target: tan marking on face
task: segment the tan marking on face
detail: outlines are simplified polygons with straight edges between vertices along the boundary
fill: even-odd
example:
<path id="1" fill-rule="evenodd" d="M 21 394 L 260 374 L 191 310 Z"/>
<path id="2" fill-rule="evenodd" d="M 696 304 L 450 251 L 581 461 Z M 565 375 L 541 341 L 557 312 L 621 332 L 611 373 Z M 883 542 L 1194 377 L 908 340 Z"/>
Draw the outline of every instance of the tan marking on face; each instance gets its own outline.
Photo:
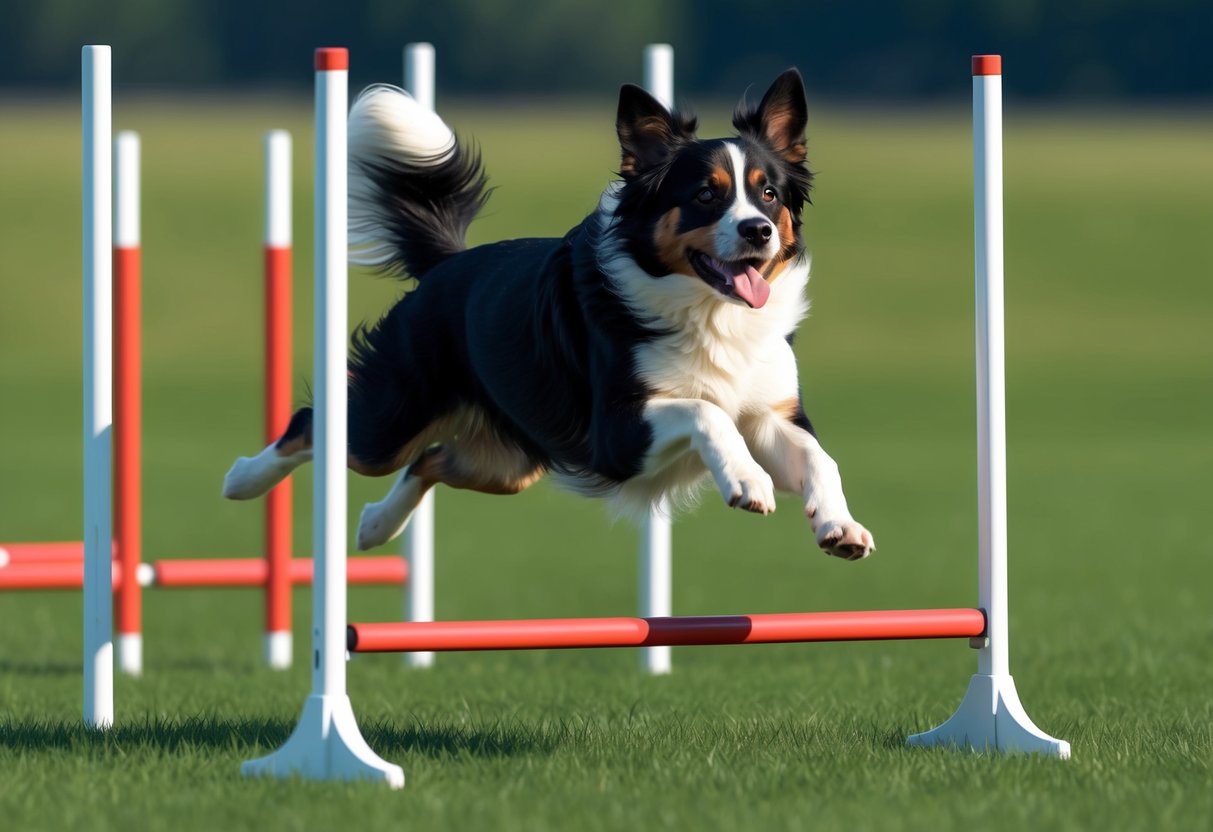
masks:
<path id="1" fill-rule="evenodd" d="M 786 206 L 782 206 L 776 223 L 781 243 L 780 252 L 767 265 L 762 271 L 768 283 L 772 283 L 786 268 L 795 250 L 795 235 L 790 211 Z"/>
<path id="2" fill-rule="evenodd" d="M 764 170 L 760 168 L 752 168 L 747 175 L 747 180 L 750 186 L 756 188 L 766 181 L 766 175 Z"/>
<path id="3" fill-rule="evenodd" d="M 732 176 L 726 169 L 720 166 L 714 166 L 709 174 L 708 181 L 711 186 L 720 192 L 727 192 L 732 186 Z"/>
<path id="4" fill-rule="evenodd" d="M 674 208 L 665 214 L 658 222 L 654 232 L 655 249 L 659 259 L 670 272 L 694 276 L 697 275 L 687 257 L 688 250 L 693 249 L 716 257 L 714 226 L 706 226 L 679 233 L 680 209 Z"/>

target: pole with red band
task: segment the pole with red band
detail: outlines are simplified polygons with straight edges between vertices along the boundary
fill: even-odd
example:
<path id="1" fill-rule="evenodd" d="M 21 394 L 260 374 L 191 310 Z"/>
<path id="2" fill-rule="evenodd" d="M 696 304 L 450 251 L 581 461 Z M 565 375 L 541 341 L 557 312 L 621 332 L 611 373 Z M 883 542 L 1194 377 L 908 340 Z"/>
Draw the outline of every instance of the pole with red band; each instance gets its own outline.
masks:
<path id="1" fill-rule="evenodd" d="M 117 591 L 118 667 L 122 672 L 137 676 L 142 674 L 142 594 L 137 575 L 142 556 L 141 517 L 141 306 L 140 145 L 138 134 L 124 130 L 116 136 L 114 147 L 115 213 L 113 251 L 115 385 L 115 451 L 114 543 L 123 578 Z"/>
<path id="2" fill-rule="evenodd" d="M 291 137 L 287 131 L 273 130 L 265 136 L 265 228 L 264 251 L 265 373 L 265 429 L 267 442 L 273 442 L 286 430 L 291 414 L 292 304 Z M 290 563 L 292 556 L 292 484 L 289 476 L 272 489 L 266 498 L 265 530 L 265 558 L 269 566 L 265 592 L 265 661 L 271 668 L 284 669 L 291 666 L 293 648 L 292 633 Z"/>

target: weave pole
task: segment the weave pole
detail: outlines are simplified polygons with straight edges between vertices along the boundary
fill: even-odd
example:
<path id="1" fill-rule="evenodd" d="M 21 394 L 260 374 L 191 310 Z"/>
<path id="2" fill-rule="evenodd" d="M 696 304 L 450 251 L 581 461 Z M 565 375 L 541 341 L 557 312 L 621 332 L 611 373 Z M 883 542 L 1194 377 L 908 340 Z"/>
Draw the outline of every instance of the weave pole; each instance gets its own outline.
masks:
<path id="1" fill-rule="evenodd" d="M 84 482 L 83 719 L 87 728 L 107 729 L 113 724 L 113 640 L 111 511 L 112 435 L 112 241 L 112 184 L 111 47 L 93 44 L 82 48 L 83 284 L 83 456 Z"/>
<path id="2" fill-rule="evenodd" d="M 416 507 L 405 531 L 403 550 L 409 569 L 405 616 L 408 621 L 432 621 L 434 617 L 434 565 L 435 489 L 430 489 Z M 435 107 L 435 49 L 430 43 L 410 43 L 404 48 L 404 89 L 420 104 L 433 111 Z M 435 658 L 433 652 L 414 652 L 406 654 L 404 660 L 408 666 L 418 668 L 432 667 Z"/>
<path id="3" fill-rule="evenodd" d="M 378 780 L 398 789 L 404 785 L 403 770 L 378 758 L 361 736 L 346 689 L 345 642 L 346 602 L 346 516 L 347 264 L 347 167 L 348 51 L 343 48 L 322 48 L 315 51 L 316 245 L 315 315 L 314 552 L 312 651 L 312 689 L 295 730 L 282 747 L 269 756 L 243 763 L 244 776 L 303 777 L 307 779 Z"/>
<path id="4" fill-rule="evenodd" d="M 286 429 L 291 415 L 292 297 L 291 137 L 285 130 L 267 132 L 264 140 L 265 198 L 264 268 L 265 326 L 265 427 L 267 443 L 275 441 Z M 289 475 L 266 495 L 264 536 L 266 562 L 264 660 L 271 669 L 286 669 L 291 666 L 293 650 L 290 571 L 292 556 L 292 483 Z"/>
<path id="5" fill-rule="evenodd" d="M 142 613 L 142 591 L 137 576 L 142 556 L 141 515 L 141 253 L 140 214 L 140 143 L 138 135 L 131 131 L 122 131 L 114 139 L 114 162 L 115 210 L 113 246 L 115 387 L 114 451 L 115 455 L 114 486 L 114 544 L 120 564 L 122 578 L 117 594 L 118 667 L 124 674 L 141 676 L 143 665 Z"/>
<path id="6" fill-rule="evenodd" d="M 946 723 L 930 731 L 909 737 L 908 742 L 916 746 L 955 745 L 989 750 L 1036 752 L 1067 759 L 1070 755 L 1069 743 L 1047 735 L 1036 727 L 1023 709 L 1009 671 L 1005 407 L 1004 300 L 1001 57 L 983 54 L 972 58 L 973 95 L 977 421 L 978 457 L 979 606 L 986 611 L 989 629 L 978 654 L 978 668 L 957 711 Z"/>
<path id="7" fill-rule="evenodd" d="M 663 498 L 657 506 L 651 507 L 641 529 L 641 549 L 639 577 L 640 615 L 645 618 L 672 616 L 672 544 L 671 509 L 668 500 Z M 674 59 L 672 46 L 666 44 L 649 44 L 644 51 L 644 87 L 667 108 L 672 110 L 674 105 Z M 672 653 L 669 645 L 645 646 L 641 651 L 642 667 L 652 674 L 669 674 L 672 669 Z"/>

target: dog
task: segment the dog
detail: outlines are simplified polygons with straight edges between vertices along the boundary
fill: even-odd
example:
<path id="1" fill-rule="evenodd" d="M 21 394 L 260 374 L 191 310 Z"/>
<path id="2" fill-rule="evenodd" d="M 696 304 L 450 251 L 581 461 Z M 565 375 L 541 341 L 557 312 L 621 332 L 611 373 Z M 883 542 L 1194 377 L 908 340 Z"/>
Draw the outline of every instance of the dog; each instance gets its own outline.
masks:
<path id="1" fill-rule="evenodd" d="M 348 467 L 368 477 L 402 472 L 384 499 L 364 507 L 356 536 L 359 550 L 381 545 L 401 533 L 424 494 L 436 484 L 494 494 L 517 494 L 549 473 L 562 488 L 607 500 L 618 515 L 641 515 L 668 499 L 681 506 L 709 476 L 728 506 L 764 515 L 774 511 L 776 490 L 798 495 L 821 550 L 849 561 L 864 558 L 875 549 L 873 536 L 850 514 L 836 463 L 819 444 L 801 398 L 791 338 L 808 309 L 809 259 L 802 236 L 802 217 L 813 179 L 806 162 L 807 103 L 801 74 L 791 68 L 776 79 L 755 109 L 743 100 L 735 112 L 733 138 L 697 139 L 695 117 L 668 109 L 637 85 L 621 87 L 616 125 L 621 154 L 619 179 L 608 184 L 593 212 L 561 238 L 516 239 L 466 248 L 465 231 L 488 198 L 479 152 L 465 147 L 442 120 L 396 87 L 374 86 L 359 95 L 348 117 L 350 261 L 417 281 L 376 325 L 358 327 L 352 339 L 348 394 Z M 252 458 L 239 458 L 225 477 L 223 496 L 234 500 L 258 497 L 312 456 L 312 409 L 296 411 L 282 437 Z"/>

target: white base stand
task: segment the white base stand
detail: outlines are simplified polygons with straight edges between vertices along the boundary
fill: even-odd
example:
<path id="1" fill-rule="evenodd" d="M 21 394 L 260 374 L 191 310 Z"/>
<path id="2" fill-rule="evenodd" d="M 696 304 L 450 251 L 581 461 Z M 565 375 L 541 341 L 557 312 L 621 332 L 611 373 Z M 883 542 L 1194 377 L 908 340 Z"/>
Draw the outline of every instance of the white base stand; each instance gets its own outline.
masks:
<path id="1" fill-rule="evenodd" d="M 119 634 L 117 638 L 118 658 L 118 665 L 121 672 L 128 675 L 138 677 L 142 675 L 143 665 L 143 644 L 141 634 Z"/>
<path id="2" fill-rule="evenodd" d="M 275 631 L 266 633 L 264 639 L 264 659 L 267 666 L 272 669 L 279 670 L 289 669 L 292 665 L 293 645 L 292 631 Z"/>
<path id="3" fill-rule="evenodd" d="M 241 774 L 246 777 L 301 778 L 311 780 L 366 780 L 382 782 L 393 788 L 402 788 L 406 779 L 402 769 L 379 758 L 367 744 L 360 734 L 348 695 L 326 696 L 311 694 L 306 701 L 298 724 L 284 745 L 271 755 L 242 763 Z"/>
<path id="4" fill-rule="evenodd" d="M 923 747 L 944 746 L 967 748 L 979 751 L 1038 753 L 1063 759 L 1071 757 L 1069 742 L 1051 737 L 1036 727 L 1021 705 L 1012 675 L 976 675 L 972 679 L 961 704 L 951 718 L 937 728 L 908 737 L 908 745 Z"/>

